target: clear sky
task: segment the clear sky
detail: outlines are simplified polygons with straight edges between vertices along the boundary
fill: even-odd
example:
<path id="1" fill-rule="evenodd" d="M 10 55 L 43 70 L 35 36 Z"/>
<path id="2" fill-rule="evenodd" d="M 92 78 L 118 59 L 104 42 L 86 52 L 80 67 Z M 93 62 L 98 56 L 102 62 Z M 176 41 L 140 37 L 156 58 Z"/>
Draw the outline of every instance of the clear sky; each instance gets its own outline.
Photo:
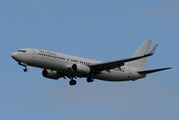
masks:
<path id="1" fill-rule="evenodd" d="M 139 120 L 179 120 L 179 82 L 178 65 L 179 59 L 178 55 L 179 47 L 179 4 L 178 0 L 127 0 L 75 0 L 71 1 L 63 0 L 0 0 L 0 53 L 1 57 L 0 68 L 0 119 L 3 120 L 47 120 L 51 119 L 56 120 L 62 119 L 85 120 L 99 119 L 106 120 L 117 120 L 121 119 L 126 120 L 132 119 Z M 77 86 L 69 86 L 69 81 L 62 78 L 57 81 L 50 80 L 42 77 L 42 69 L 30 67 L 27 73 L 23 73 L 23 67 L 19 66 L 11 57 L 11 53 L 16 51 L 20 48 L 25 48 L 27 47 L 40 48 L 70 54 L 103 61 L 111 61 L 131 57 L 132 55 L 141 44 L 147 38 L 152 40 L 152 48 L 156 43 L 160 44 L 154 56 L 149 58 L 147 64 L 146 69 L 150 69 L 164 67 L 173 67 L 173 69 L 149 75 L 145 78 L 134 82 L 107 82 L 96 80 L 92 83 L 87 83 L 85 79 L 77 79 Z"/>

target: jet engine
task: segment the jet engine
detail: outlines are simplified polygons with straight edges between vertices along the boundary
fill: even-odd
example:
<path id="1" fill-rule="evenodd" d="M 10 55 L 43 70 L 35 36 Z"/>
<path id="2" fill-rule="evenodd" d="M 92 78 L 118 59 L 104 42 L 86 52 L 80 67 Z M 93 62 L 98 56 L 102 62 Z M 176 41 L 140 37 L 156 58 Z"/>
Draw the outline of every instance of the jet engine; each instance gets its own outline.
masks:
<path id="1" fill-rule="evenodd" d="M 90 68 L 87 66 L 80 64 L 73 64 L 71 68 L 72 71 L 80 75 L 86 74 L 86 75 L 90 73 Z"/>
<path id="2" fill-rule="evenodd" d="M 62 77 L 57 71 L 47 70 L 49 69 L 44 69 L 42 72 L 43 77 L 52 79 L 56 80 L 60 78 L 61 77 Z"/>

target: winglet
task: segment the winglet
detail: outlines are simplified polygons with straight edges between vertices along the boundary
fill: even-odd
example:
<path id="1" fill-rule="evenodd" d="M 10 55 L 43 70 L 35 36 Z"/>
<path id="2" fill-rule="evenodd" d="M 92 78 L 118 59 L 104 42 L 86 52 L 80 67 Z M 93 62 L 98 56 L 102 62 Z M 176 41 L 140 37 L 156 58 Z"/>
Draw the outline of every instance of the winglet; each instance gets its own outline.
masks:
<path id="1" fill-rule="evenodd" d="M 149 54 L 152 55 L 154 54 L 157 48 L 158 44 L 156 44 Z"/>

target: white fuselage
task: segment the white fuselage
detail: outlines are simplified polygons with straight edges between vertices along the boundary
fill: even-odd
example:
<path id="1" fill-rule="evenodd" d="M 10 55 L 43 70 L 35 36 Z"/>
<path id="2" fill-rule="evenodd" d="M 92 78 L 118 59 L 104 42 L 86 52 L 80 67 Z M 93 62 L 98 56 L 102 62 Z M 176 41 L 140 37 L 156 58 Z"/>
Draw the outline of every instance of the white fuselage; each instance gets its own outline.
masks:
<path id="1" fill-rule="evenodd" d="M 45 69 L 56 71 L 65 75 L 71 76 L 82 77 L 86 77 L 88 76 L 86 73 L 86 76 L 81 76 L 70 70 L 70 67 L 74 64 L 79 64 L 87 66 L 95 64 L 102 63 L 101 61 L 98 61 L 84 58 L 70 55 L 54 52 L 49 51 L 45 50 L 29 48 L 24 48 L 26 49 L 21 49 L 25 51 L 26 52 L 20 51 L 22 52 L 16 52 L 11 55 L 15 57 L 14 59 L 17 61 L 27 65 Z M 128 67 L 124 65 L 125 66 L 119 67 L 121 68 L 116 68 L 108 70 L 104 70 L 100 72 L 100 74 L 95 75 L 94 78 L 107 81 L 120 81 L 135 80 L 141 78 L 143 78 L 147 75 L 144 75 L 138 74 L 138 71 L 134 69 Z"/>

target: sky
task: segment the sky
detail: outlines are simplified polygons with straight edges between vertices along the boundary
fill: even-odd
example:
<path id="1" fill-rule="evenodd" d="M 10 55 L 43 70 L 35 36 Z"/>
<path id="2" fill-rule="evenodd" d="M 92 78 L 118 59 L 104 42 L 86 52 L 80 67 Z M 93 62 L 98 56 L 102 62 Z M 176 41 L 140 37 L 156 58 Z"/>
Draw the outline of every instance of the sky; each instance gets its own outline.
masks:
<path id="1" fill-rule="evenodd" d="M 178 54 L 179 49 L 178 45 L 179 41 L 179 0 L 152 0 L 148 1 L 144 0 L 81 0 L 29 0 L 0 0 L 0 53 L 1 57 L 0 68 L 0 119 L 5 120 L 35 120 L 40 119 L 47 120 L 51 119 L 55 120 L 64 119 L 84 120 L 101 119 L 105 120 L 114 119 L 120 119 L 127 120 L 131 119 L 142 120 L 160 120 L 158 119 L 167 120 L 169 119 L 174 120 L 179 120 L 179 86 L 178 63 L 179 59 Z M 79 56 L 89 58 L 106 62 L 131 57 L 145 39 L 152 39 L 152 47 L 158 43 L 159 45 L 154 56 L 148 58 L 146 69 L 151 69 L 163 67 L 173 67 L 173 69 L 148 75 L 147 77 L 136 81 L 120 82 L 107 82 L 96 80 L 92 83 L 87 83 L 85 79 L 77 78 L 77 86 L 70 86 L 68 79 L 61 78 L 57 81 L 48 79 L 42 77 L 42 69 L 38 68 L 28 67 L 28 73 L 23 73 L 23 67 L 19 65 L 9 56 L 20 48 L 39 48 Z"/>

